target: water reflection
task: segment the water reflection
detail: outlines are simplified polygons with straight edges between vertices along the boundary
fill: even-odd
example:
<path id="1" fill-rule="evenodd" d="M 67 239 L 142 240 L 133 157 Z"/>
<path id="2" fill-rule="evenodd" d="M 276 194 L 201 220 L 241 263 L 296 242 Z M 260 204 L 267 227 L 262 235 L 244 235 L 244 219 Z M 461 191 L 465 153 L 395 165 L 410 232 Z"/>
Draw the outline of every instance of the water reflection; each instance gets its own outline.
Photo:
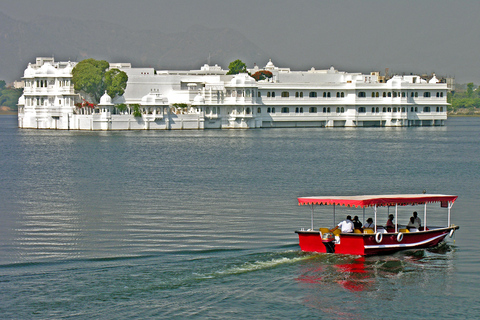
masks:
<path id="1" fill-rule="evenodd" d="M 454 247 L 444 243 L 431 250 L 414 250 L 401 252 L 394 255 L 366 257 L 328 254 L 315 254 L 299 266 L 299 275 L 296 279 L 304 296 L 305 305 L 342 318 L 355 318 L 355 309 L 358 313 L 358 306 L 351 302 L 362 303 L 362 299 L 381 301 L 396 301 L 400 299 L 410 300 L 416 303 L 415 296 L 425 294 L 425 291 L 432 292 L 443 292 L 452 287 L 452 275 L 455 270 L 453 262 Z M 341 303 L 347 297 L 348 302 Z"/>

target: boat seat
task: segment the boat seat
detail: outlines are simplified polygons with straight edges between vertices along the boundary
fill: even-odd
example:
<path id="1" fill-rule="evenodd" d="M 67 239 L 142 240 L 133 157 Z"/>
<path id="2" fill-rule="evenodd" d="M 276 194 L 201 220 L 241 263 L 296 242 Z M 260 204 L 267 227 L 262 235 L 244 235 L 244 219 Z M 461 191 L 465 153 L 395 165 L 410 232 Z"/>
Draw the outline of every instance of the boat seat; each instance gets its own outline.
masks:
<path id="1" fill-rule="evenodd" d="M 360 234 L 363 232 L 359 229 L 354 229 L 354 233 Z"/>
<path id="2" fill-rule="evenodd" d="M 399 228 L 399 232 L 403 233 L 407 233 L 410 232 L 408 229 L 404 228 L 400 229 Z"/>
<path id="3" fill-rule="evenodd" d="M 364 232 L 362 233 L 367 234 L 373 234 L 374 232 L 374 230 L 370 228 L 364 228 Z"/>
<path id="4" fill-rule="evenodd" d="M 322 227 L 320 228 L 319 229 L 319 230 L 322 234 L 330 232 L 330 230 L 328 228 Z"/>

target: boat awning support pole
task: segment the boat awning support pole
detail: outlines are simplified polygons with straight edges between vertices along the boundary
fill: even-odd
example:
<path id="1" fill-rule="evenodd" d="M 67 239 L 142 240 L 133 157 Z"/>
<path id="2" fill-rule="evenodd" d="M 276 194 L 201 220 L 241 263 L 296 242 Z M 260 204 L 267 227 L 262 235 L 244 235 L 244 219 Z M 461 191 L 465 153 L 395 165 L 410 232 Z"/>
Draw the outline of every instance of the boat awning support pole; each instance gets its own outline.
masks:
<path id="1" fill-rule="evenodd" d="M 451 214 L 452 202 L 449 201 L 448 204 L 448 227 L 452 226 L 451 225 Z"/>
<path id="2" fill-rule="evenodd" d="M 422 230 L 426 231 L 427 229 L 427 212 L 426 214 L 427 210 L 427 203 L 425 203 L 424 206 L 424 229 Z"/>
<path id="3" fill-rule="evenodd" d="M 365 207 L 363 207 L 363 222 L 365 225 Z"/>
<path id="4" fill-rule="evenodd" d="M 398 204 L 396 204 L 395 207 L 395 233 L 399 232 L 398 231 Z"/>
<path id="5" fill-rule="evenodd" d="M 311 230 L 315 229 L 314 228 L 314 205 L 312 202 L 311 209 Z"/>
<path id="6" fill-rule="evenodd" d="M 335 227 L 336 225 L 335 210 L 335 204 L 333 204 L 333 221 Z"/>
<path id="7" fill-rule="evenodd" d="M 374 208 L 374 224 L 375 234 L 377 231 L 377 207 L 375 203 Z"/>

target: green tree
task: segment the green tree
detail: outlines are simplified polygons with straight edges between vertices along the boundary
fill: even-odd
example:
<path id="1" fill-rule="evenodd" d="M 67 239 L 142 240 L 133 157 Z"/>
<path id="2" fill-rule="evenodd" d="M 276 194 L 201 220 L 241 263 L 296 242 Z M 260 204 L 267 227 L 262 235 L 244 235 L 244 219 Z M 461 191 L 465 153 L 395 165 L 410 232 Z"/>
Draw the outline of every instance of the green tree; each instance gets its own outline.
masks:
<path id="1" fill-rule="evenodd" d="M 6 87 L 6 83 L 5 80 L 0 80 L 0 90 L 4 89 Z"/>
<path id="2" fill-rule="evenodd" d="M 468 83 L 467 86 L 467 96 L 468 98 L 472 98 L 473 94 L 473 90 L 474 84 L 472 83 Z"/>
<path id="3" fill-rule="evenodd" d="M 119 96 L 123 95 L 125 91 L 127 80 L 128 82 L 128 77 L 125 72 L 121 71 L 117 69 L 111 69 L 105 73 L 105 82 L 107 93 L 111 98 L 113 98 L 118 95 Z"/>
<path id="4" fill-rule="evenodd" d="M 125 72 L 115 69 L 107 71 L 109 64 L 106 60 L 97 60 L 89 58 L 79 62 L 72 71 L 72 80 L 75 90 L 79 91 L 91 99 L 93 103 L 98 103 L 105 90 L 113 99 L 117 94 L 119 95 L 123 94 L 125 89 L 128 78 Z"/>
<path id="5" fill-rule="evenodd" d="M 238 59 L 229 64 L 229 70 L 227 73 L 227 75 L 232 75 L 242 73 L 247 73 L 246 66 L 246 64 L 240 60 Z"/>

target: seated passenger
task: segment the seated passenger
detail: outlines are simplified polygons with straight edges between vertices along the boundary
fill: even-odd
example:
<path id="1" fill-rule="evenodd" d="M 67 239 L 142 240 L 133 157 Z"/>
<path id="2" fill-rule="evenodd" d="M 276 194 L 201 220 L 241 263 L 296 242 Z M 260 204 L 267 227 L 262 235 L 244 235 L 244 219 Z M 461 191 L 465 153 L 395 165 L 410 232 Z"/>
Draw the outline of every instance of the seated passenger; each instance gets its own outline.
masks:
<path id="1" fill-rule="evenodd" d="M 352 221 L 354 225 L 355 230 L 356 229 L 360 229 L 362 228 L 362 224 L 359 220 L 358 216 L 354 216 L 354 217 Z"/>
<path id="2" fill-rule="evenodd" d="M 421 219 L 417 216 L 417 212 L 415 212 L 417 211 L 413 212 L 413 217 L 416 224 L 417 225 L 416 228 L 420 228 L 421 224 Z"/>
<path id="3" fill-rule="evenodd" d="M 413 216 L 411 217 L 410 218 L 409 223 L 407 225 L 407 229 L 412 230 L 410 229 L 414 229 L 417 230 L 420 226 Z"/>
<path id="4" fill-rule="evenodd" d="M 395 227 L 394 223 L 393 222 L 394 217 L 393 214 L 390 214 L 388 220 L 386 224 L 386 228 L 388 232 L 389 229 L 394 229 Z"/>
<path id="5" fill-rule="evenodd" d="M 352 216 L 348 215 L 345 220 L 339 223 L 334 229 L 330 230 L 332 232 L 340 228 L 342 233 L 352 233 L 354 229 L 354 225 L 352 221 L 351 222 L 351 217 Z"/>
<path id="6" fill-rule="evenodd" d="M 368 218 L 367 221 L 363 227 L 366 228 L 371 228 L 373 229 L 374 227 L 373 220 L 372 218 Z"/>

